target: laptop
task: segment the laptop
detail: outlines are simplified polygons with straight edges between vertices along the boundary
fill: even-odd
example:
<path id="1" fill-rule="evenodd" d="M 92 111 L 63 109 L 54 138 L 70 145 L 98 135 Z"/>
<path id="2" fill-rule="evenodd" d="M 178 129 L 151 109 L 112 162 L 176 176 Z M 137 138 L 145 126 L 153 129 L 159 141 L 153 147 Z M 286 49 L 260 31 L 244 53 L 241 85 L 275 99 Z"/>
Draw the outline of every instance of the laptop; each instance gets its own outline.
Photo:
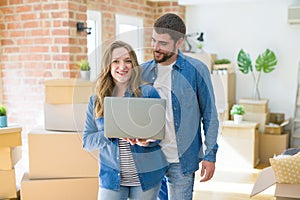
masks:
<path id="1" fill-rule="evenodd" d="M 150 98 L 119 97 L 104 97 L 104 135 L 109 138 L 129 138 L 152 139 L 159 140 L 164 139 L 165 133 L 165 122 L 166 116 L 165 112 L 166 106 L 166 99 Z"/>

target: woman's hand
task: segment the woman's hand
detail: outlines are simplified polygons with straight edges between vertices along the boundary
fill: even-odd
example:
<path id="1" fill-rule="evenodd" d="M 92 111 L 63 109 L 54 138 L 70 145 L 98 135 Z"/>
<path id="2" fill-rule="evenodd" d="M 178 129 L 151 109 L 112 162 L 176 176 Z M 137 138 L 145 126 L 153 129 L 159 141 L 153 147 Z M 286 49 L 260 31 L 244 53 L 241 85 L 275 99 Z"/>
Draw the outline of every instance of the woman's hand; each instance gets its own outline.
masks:
<path id="1" fill-rule="evenodd" d="M 121 138 L 124 140 L 128 142 L 132 145 L 138 144 L 137 143 L 136 139 L 128 138 Z"/>
<path id="2" fill-rule="evenodd" d="M 136 139 L 128 138 L 124 138 L 122 139 L 128 142 L 132 145 L 135 145 L 136 144 L 140 146 L 148 146 L 150 142 L 154 142 L 157 140 L 147 139 Z"/>

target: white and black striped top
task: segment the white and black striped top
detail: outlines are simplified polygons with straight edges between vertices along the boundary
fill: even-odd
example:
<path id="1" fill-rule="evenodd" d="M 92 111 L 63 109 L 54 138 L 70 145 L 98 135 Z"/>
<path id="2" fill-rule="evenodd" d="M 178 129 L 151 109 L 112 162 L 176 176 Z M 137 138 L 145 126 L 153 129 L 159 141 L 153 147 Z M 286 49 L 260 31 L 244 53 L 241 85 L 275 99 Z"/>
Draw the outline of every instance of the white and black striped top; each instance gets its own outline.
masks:
<path id="1" fill-rule="evenodd" d="M 120 157 L 121 179 L 121 183 L 119 183 L 123 186 L 140 186 L 140 182 L 138 176 L 135 164 L 133 159 L 131 149 L 130 151 L 130 146 L 128 142 L 121 139 L 119 139 L 119 145 Z"/>

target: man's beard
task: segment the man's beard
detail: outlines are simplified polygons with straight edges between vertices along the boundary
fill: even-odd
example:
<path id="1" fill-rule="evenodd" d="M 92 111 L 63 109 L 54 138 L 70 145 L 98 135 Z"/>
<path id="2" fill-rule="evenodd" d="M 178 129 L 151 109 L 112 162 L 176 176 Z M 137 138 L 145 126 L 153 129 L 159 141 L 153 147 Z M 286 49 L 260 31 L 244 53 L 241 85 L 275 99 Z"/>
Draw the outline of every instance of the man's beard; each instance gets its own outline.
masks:
<path id="1" fill-rule="evenodd" d="M 174 54 L 175 56 L 175 53 L 173 52 L 166 53 L 162 53 L 157 51 L 154 51 L 153 53 L 154 61 L 155 59 L 156 63 L 160 63 L 165 62 L 170 59 Z M 155 56 L 155 53 L 161 53 L 159 54 L 163 55 L 163 57 L 159 59 L 158 60 Z"/>

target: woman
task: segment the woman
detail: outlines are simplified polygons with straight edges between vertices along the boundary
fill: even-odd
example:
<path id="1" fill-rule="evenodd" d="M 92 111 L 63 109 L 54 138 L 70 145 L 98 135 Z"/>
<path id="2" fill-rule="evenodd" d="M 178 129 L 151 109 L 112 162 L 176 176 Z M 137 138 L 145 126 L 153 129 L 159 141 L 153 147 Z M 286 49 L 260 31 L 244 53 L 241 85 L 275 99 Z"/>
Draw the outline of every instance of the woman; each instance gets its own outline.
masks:
<path id="1" fill-rule="evenodd" d="M 152 86 L 141 84 L 141 69 L 138 63 L 136 55 L 131 46 L 126 43 L 120 41 L 116 41 L 110 45 L 104 54 L 102 61 L 102 72 L 97 80 L 96 89 L 96 94 L 90 98 L 87 113 L 85 128 L 83 135 L 83 145 L 86 150 L 91 151 L 98 149 L 100 156 L 99 155 L 100 170 L 99 177 L 100 185 L 98 195 L 98 200 L 103 199 L 103 200 L 112 199 L 118 200 L 127 198 L 134 199 L 152 200 L 156 199 L 159 191 L 160 185 L 168 164 L 158 144 L 159 141 L 135 139 L 113 139 L 104 137 L 104 121 L 103 114 L 104 108 L 103 104 L 105 96 L 159 98 L 157 91 Z"/>

